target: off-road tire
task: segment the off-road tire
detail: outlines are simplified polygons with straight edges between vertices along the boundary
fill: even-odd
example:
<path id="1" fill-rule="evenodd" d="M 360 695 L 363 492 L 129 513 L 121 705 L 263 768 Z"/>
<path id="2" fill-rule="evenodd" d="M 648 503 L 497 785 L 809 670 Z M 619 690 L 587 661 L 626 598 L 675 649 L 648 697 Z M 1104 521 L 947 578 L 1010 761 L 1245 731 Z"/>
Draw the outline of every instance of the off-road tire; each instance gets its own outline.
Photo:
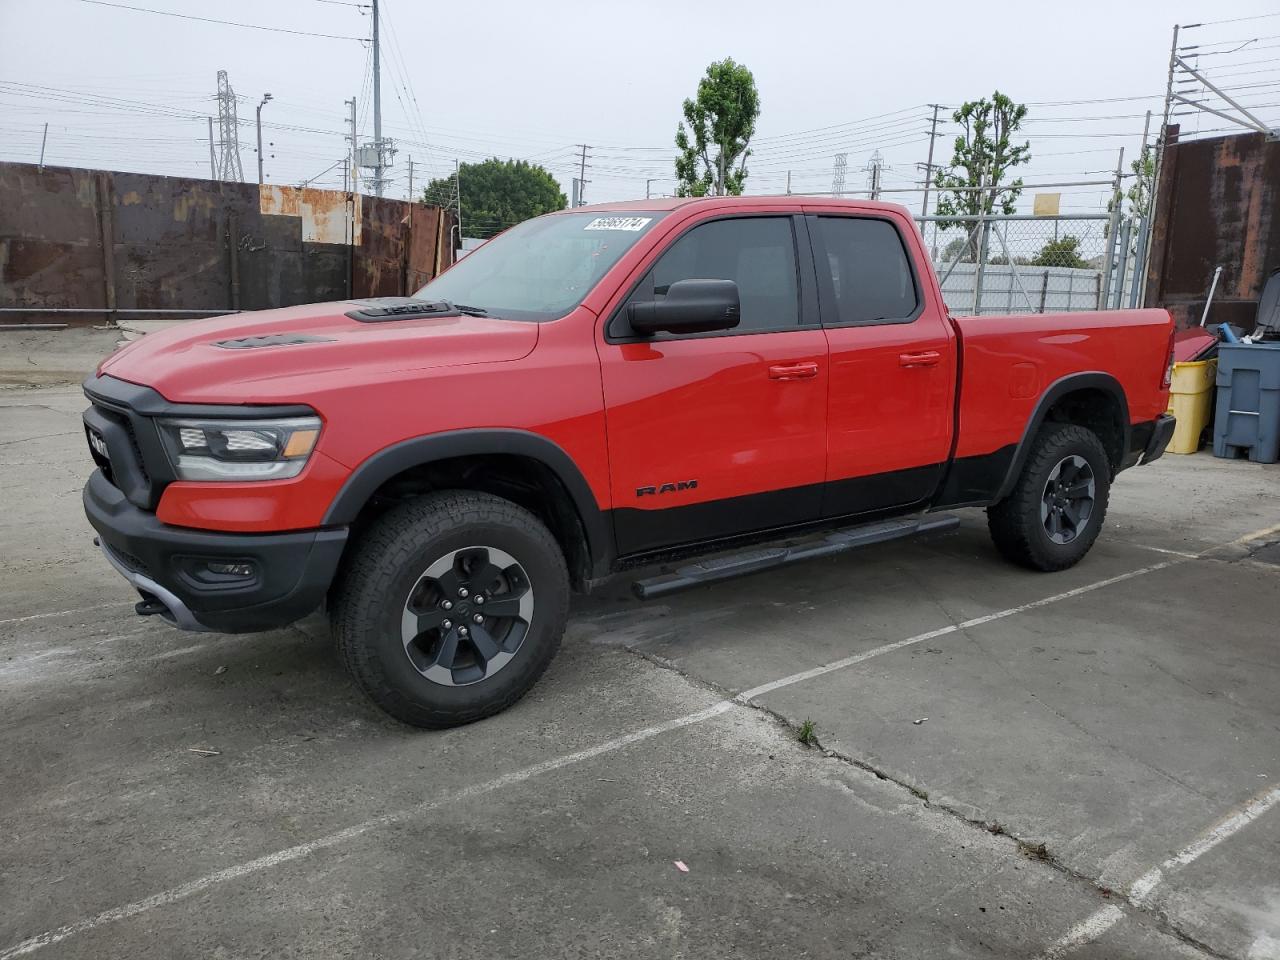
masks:
<path id="1" fill-rule="evenodd" d="M 1095 541 L 1105 519 L 1112 473 L 1105 449 L 1096 434 L 1083 426 L 1048 422 L 1037 433 L 1026 461 L 1011 494 L 1005 500 L 987 509 L 989 531 L 999 552 L 1011 562 L 1037 571 L 1052 572 L 1072 567 L 1085 556 Z M 1041 506 L 1051 474 L 1064 459 L 1073 456 L 1083 458 L 1091 469 L 1094 488 L 1092 511 L 1079 533 L 1068 543 L 1054 543 L 1042 517 Z"/>
<path id="2" fill-rule="evenodd" d="M 530 512 L 505 499 L 474 491 L 443 491 L 405 502 L 379 517 L 361 537 L 340 576 L 331 605 L 331 625 L 340 653 L 357 684 L 383 710 L 405 723 L 424 728 L 443 728 L 470 723 L 508 708 L 533 686 L 555 655 L 567 622 L 570 586 L 563 553 L 548 529 Z M 536 602 L 527 632 L 511 660 L 491 676 L 466 685 L 445 686 L 428 679 L 410 662 L 401 632 L 401 620 L 409 594 L 430 565 L 448 552 L 479 543 L 514 556 L 527 574 Z"/>

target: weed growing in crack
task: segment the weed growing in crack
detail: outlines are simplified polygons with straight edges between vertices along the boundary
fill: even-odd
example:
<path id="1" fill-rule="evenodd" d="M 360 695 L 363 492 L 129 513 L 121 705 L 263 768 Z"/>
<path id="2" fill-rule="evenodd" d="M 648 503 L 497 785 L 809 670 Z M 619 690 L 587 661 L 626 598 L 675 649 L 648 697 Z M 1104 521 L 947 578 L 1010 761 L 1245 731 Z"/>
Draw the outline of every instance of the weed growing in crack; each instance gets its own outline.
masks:
<path id="1" fill-rule="evenodd" d="M 797 738 L 802 745 L 809 746 L 813 746 L 816 742 L 816 724 L 810 719 L 805 719 L 798 729 Z"/>

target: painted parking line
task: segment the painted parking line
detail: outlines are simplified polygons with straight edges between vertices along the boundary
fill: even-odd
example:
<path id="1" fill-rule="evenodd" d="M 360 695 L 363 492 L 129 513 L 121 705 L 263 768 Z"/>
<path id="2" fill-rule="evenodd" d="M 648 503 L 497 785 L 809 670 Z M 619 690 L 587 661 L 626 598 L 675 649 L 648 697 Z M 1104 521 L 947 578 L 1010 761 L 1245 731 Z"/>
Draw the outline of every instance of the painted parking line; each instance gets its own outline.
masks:
<path id="1" fill-rule="evenodd" d="M 15 623 L 21 623 L 35 620 L 83 613 L 115 607 L 125 607 L 125 603 L 118 601 L 85 607 L 35 614 L 19 617 L 0 619 L 0 625 Z"/>
<path id="2" fill-rule="evenodd" d="M 742 692 L 734 699 L 746 704 L 775 690 L 808 680 L 861 663 L 867 660 L 949 634 L 963 631 L 1081 595 L 1173 566 L 1182 561 L 1170 560 L 1083 586 L 1039 600 L 930 631 L 903 640 L 897 641 L 757 686 Z"/>
<path id="3" fill-rule="evenodd" d="M 1272 535 L 1280 534 L 1280 523 L 1244 535 L 1231 542 L 1228 546 L 1242 546 L 1256 540 L 1263 539 Z"/>
<path id="4" fill-rule="evenodd" d="M 1201 559 L 1201 554 L 1193 552 L 1177 550 L 1150 545 L 1132 542 L 1124 542 L 1124 545 L 1162 554 L 1173 556 L 1188 560 Z"/>
<path id="5" fill-rule="evenodd" d="M 134 902 L 32 937 L 0 952 L 0 960 L 11 960 L 119 920 L 127 919 L 199 894 L 215 886 L 305 857 L 315 852 L 341 844 L 376 829 L 420 819 L 423 814 L 443 806 L 482 795 L 648 740 L 665 733 L 690 726 L 727 712 L 736 705 L 726 699 L 701 710 L 613 739 L 583 750 L 553 758 L 399 811 L 366 821 L 325 836 L 223 869 Z"/>
<path id="6" fill-rule="evenodd" d="M 1190 864 L 1280 803 L 1280 787 L 1272 787 L 1252 799 L 1237 811 L 1229 815 L 1165 861 L 1143 874 L 1130 885 L 1127 898 L 1135 906 L 1146 906 L 1150 901 L 1150 895 L 1164 880 L 1168 874 Z M 1068 954 L 1076 948 L 1096 940 L 1123 918 L 1125 912 L 1112 903 L 1103 907 L 1078 924 L 1041 954 L 1037 960 L 1056 960 Z"/>

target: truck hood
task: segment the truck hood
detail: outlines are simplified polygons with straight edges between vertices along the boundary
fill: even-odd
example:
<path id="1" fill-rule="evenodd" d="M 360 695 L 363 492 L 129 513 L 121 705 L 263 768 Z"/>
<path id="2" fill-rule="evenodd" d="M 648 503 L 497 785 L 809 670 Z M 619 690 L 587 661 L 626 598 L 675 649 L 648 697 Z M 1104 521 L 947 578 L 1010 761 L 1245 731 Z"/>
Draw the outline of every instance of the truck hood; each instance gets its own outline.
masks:
<path id="1" fill-rule="evenodd" d="M 134 341 L 101 362 L 97 372 L 153 388 L 171 401 L 199 403 L 295 403 L 314 391 L 318 381 L 327 388 L 360 386 L 416 375 L 429 368 L 513 361 L 529 355 L 538 340 L 538 324 L 487 317 L 452 316 L 364 323 L 345 314 L 362 306 L 356 301 L 339 301 L 254 312 L 186 322 Z"/>

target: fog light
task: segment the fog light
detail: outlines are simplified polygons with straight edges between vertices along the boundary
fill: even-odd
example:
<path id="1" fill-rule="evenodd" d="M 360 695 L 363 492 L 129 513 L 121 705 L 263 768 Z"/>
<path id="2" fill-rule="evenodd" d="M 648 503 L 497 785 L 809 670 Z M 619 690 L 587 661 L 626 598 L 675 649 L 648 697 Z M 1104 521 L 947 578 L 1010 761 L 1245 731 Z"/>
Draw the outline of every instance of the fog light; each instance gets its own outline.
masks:
<path id="1" fill-rule="evenodd" d="M 255 569 L 251 563 L 241 562 L 215 562 L 211 561 L 206 564 L 208 570 L 212 573 L 225 576 L 243 577 L 249 577 L 253 575 Z"/>

